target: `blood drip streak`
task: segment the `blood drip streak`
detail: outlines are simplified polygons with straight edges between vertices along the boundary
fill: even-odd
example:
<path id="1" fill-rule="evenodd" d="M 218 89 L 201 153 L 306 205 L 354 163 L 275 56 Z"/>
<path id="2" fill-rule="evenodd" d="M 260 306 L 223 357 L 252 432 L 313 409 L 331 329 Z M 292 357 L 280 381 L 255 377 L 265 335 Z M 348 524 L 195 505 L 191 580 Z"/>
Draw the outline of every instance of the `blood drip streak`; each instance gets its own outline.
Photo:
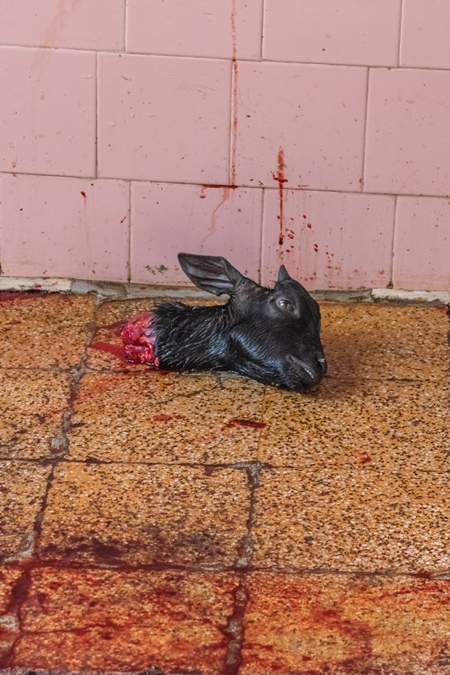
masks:
<path id="1" fill-rule="evenodd" d="M 232 56 L 232 118 L 231 141 L 231 162 L 230 183 L 233 188 L 236 182 L 236 156 L 237 134 L 238 125 L 237 104 L 238 75 L 237 52 L 236 18 L 236 0 L 232 0 L 231 19 Z"/>
<path id="2" fill-rule="evenodd" d="M 278 217 L 280 225 L 280 229 L 278 243 L 281 247 L 283 245 L 284 241 L 283 227 L 284 223 L 283 218 L 283 184 L 289 181 L 284 176 L 285 165 L 284 158 L 284 151 L 281 147 L 278 153 L 278 173 L 276 174 L 272 173 L 273 179 L 277 181 L 279 185 L 279 215 Z"/>

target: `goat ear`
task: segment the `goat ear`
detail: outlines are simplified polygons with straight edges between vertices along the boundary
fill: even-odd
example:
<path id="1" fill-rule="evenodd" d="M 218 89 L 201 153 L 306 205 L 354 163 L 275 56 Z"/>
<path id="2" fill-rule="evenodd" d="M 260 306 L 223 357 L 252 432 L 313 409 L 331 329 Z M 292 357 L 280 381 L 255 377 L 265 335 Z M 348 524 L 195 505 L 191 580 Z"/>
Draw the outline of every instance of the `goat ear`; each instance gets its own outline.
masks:
<path id="1" fill-rule="evenodd" d="M 232 294 L 239 282 L 246 278 L 223 257 L 207 256 L 179 253 L 178 258 L 181 267 L 185 273 L 194 284 L 201 289 L 216 295 L 228 294 Z"/>
<path id="2" fill-rule="evenodd" d="M 279 269 L 278 276 L 278 282 L 289 280 L 292 280 L 284 265 L 281 265 Z"/>

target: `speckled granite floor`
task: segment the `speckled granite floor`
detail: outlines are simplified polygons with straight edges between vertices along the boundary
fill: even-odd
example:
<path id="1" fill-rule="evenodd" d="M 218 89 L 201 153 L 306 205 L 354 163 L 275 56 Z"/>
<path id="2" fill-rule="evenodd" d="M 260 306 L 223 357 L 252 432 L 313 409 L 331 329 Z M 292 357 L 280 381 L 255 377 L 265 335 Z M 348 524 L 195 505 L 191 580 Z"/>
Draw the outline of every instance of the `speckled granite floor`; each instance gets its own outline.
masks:
<path id="1" fill-rule="evenodd" d="M 450 448 L 448 316 L 444 307 L 322 303 L 324 341 L 330 373 L 317 391 L 307 395 L 287 393 L 224 373 L 178 375 L 125 364 L 117 357 L 121 321 L 155 301 L 96 302 L 95 297 L 2 293 L 0 303 L 0 672 L 15 669 L 126 671 L 199 675 L 450 674 Z"/>

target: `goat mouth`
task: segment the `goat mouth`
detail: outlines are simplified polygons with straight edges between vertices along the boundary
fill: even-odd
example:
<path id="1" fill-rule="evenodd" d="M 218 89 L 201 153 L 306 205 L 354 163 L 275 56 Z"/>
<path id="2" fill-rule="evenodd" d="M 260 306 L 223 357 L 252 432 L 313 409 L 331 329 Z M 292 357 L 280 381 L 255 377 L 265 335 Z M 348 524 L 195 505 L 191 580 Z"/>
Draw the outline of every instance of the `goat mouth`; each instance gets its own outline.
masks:
<path id="1" fill-rule="evenodd" d="M 294 366 L 295 370 L 305 376 L 306 382 L 304 382 L 304 386 L 309 390 L 316 388 L 323 378 L 325 373 L 325 369 L 321 368 L 318 370 L 314 369 L 313 366 L 307 363 L 301 359 L 293 355 L 289 355 L 288 360 L 291 366 Z"/>

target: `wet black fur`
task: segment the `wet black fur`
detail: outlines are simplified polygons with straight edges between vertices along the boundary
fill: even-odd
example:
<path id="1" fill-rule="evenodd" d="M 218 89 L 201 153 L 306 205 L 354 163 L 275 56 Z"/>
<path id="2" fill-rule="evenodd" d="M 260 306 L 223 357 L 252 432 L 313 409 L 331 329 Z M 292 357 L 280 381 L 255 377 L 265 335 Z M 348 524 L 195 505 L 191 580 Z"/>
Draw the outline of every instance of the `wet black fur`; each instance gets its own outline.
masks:
<path id="1" fill-rule="evenodd" d="M 156 334 L 155 353 L 162 369 L 189 370 L 230 370 L 258 381 L 297 391 L 306 391 L 316 386 L 326 373 L 326 363 L 320 338 L 320 312 L 318 304 L 303 287 L 289 276 L 283 265 L 280 269 L 278 280 L 273 289 L 264 288 L 242 275 L 225 258 L 179 254 L 180 263 L 187 276 L 200 288 L 218 295 L 225 293 L 230 296 L 226 305 L 193 307 L 180 303 L 164 303 L 155 308 L 153 326 Z"/>

